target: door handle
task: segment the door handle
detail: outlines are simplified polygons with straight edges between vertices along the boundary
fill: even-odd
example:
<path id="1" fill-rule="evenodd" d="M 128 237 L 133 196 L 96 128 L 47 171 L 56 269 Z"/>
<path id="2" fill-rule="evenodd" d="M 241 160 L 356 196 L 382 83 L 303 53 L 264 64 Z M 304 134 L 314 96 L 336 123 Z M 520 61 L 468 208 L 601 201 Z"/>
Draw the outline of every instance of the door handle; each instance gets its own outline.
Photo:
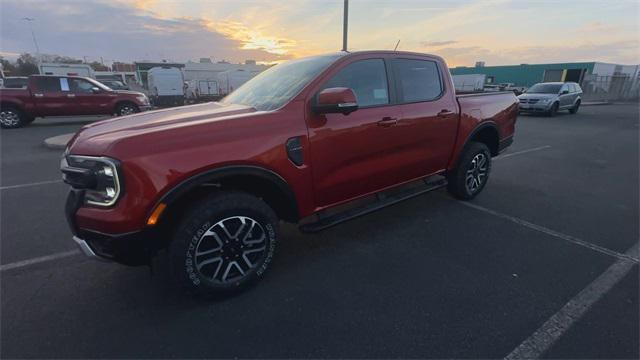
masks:
<path id="1" fill-rule="evenodd" d="M 378 126 L 387 127 L 395 125 L 398 123 L 398 119 L 396 118 L 389 117 L 385 117 L 381 119 L 383 120 L 378 121 L 377 124 Z"/>
<path id="2" fill-rule="evenodd" d="M 454 113 L 455 112 L 445 109 L 443 109 L 436 115 L 440 117 L 445 117 L 450 115 Z"/>
<path id="3" fill-rule="evenodd" d="M 44 94 L 40 93 L 36 93 L 35 92 L 34 97 L 40 98 L 44 97 Z"/>
<path id="4" fill-rule="evenodd" d="M 70 98 L 75 98 L 75 94 L 67 94 L 67 97 Z"/>

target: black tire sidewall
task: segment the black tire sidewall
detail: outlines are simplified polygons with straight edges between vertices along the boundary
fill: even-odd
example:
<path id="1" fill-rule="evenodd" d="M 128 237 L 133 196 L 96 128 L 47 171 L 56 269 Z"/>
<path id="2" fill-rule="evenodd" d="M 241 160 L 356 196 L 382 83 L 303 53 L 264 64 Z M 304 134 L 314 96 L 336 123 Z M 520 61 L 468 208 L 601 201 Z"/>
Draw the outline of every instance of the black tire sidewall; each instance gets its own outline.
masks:
<path id="1" fill-rule="evenodd" d="M 488 181 L 491 170 L 491 154 L 489 148 L 484 143 L 474 142 L 470 142 L 467 146 L 456 167 L 452 174 L 448 175 L 448 190 L 457 198 L 463 200 L 469 200 L 481 193 Z M 476 191 L 472 193 L 469 192 L 466 186 L 466 173 L 474 157 L 479 153 L 483 153 L 487 158 L 487 173 L 484 180 Z"/>
<path id="2" fill-rule="evenodd" d="M 558 103 L 554 103 L 548 113 L 549 118 L 550 117 L 554 117 L 557 114 L 559 106 Z"/>
<path id="3" fill-rule="evenodd" d="M 216 194 L 197 205 L 188 213 L 183 218 L 170 245 L 170 251 L 171 265 L 175 279 L 185 288 L 189 291 L 196 294 L 205 294 L 228 293 L 242 289 L 246 287 L 263 277 L 273 260 L 278 238 L 278 222 L 276 216 L 266 203 L 259 199 L 244 193 L 234 192 Z M 194 262 L 196 247 L 202 234 L 220 220 L 235 216 L 247 216 L 257 221 L 263 228 L 267 237 L 267 254 L 246 276 L 239 280 L 228 284 L 215 284 L 205 278 L 196 270 Z"/>
<path id="4" fill-rule="evenodd" d="M 126 107 L 132 107 L 134 110 L 133 114 L 139 112 L 139 108 L 135 104 L 131 103 L 122 103 L 118 105 L 116 109 L 116 114 L 117 116 L 121 116 L 132 115 L 130 114 L 123 114 L 121 113 L 123 108 Z"/>
<path id="5" fill-rule="evenodd" d="M 10 111 L 15 113 L 18 117 L 18 122 L 17 124 L 12 126 L 8 126 L 0 123 L 0 127 L 4 129 L 15 129 L 20 128 L 28 124 L 30 122 L 26 122 L 24 113 L 20 110 L 13 107 L 6 107 L 8 108 L 3 108 L 2 111 Z"/>

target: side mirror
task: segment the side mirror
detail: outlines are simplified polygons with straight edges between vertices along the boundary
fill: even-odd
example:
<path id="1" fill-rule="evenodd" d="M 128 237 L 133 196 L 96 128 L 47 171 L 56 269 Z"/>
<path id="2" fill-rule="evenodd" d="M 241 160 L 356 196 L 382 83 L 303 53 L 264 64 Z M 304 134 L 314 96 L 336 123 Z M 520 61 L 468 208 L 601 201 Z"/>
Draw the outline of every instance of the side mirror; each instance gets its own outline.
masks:
<path id="1" fill-rule="evenodd" d="M 567 90 L 563 90 L 561 93 L 561 95 L 564 95 L 569 93 L 569 91 Z"/>
<path id="2" fill-rule="evenodd" d="M 318 114 L 335 113 L 340 113 L 347 115 L 357 110 L 358 108 L 357 99 L 355 94 L 351 88 L 337 87 L 335 88 L 328 88 L 321 91 L 317 96 L 317 101 L 312 110 Z"/>
<path id="3" fill-rule="evenodd" d="M 92 93 L 96 94 L 101 92 L 100 88 L 96 87 L 92 87 L 91 89 Z"/>

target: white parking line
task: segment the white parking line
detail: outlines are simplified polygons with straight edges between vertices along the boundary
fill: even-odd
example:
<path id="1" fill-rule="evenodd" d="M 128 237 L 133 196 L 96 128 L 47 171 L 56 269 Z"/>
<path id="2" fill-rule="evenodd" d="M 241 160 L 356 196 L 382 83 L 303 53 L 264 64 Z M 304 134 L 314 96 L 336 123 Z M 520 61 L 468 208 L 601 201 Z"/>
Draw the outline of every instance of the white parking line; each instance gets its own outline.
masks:
<path id="1" fill-rule="evenodd" d="M 629 260 L 638 264 L 639 259 L 630 255 L 617 252 L 562 233 L 558 232 L 536 224 L 531 223 L 527 221 L 474 204 L 467 202 L 459 201 L 459 203 L 468 207 L 496 216 L 526 227 L 566 241 L 570 242 L 589 249 L 624 260 Z"/>
<path id="2" fill-rule="evenodd" d="M 507 355 L 504 359 L 536 359 L 540 357 L 576 322 L 605 294 L 613 288 L 620 280 L 626 276 L 633 267 L 635 263 L 626 259 L 619 259 L 602 274 L 562 307 L 560 310 L 551 317 L 537 330 L 528 338 Z M 639 245 L 638 243 L 625 253 L 629 258 L 638 257 Z"/>
<path id="3" fill-rule="evenodd" d="M 24 260 L 3 265 L 0 265 L 0 272 L 13 269 L 32 265 L 36 264 L 55 260 L 75 255 L 80 254 L 80 250 L 72 250 L 70 251 L 62 252 L 40 257 Z"/>
<path id="4" fill-rule="evenodd" d="M 520 151 L 511 153 L 509 153 L 495 157 L 494 160 L 498 160 L 510 157 L 527 153 L 546 149 L 551 148 L 551 146 L 549 145 L 544 145 L 546 146 L 542 146 L 525 150 Z"/>
<path id="5" fill-rule="evenodd" d="M 46 181 L 30 183 L 14 185 L 0 187 L 0 190 L 6 190 L 11 189 L 28 187 L 44 185 L 49 184 L 60 183 L 63 181 L 61 180 L 49 180 L 51 181 Z"/>

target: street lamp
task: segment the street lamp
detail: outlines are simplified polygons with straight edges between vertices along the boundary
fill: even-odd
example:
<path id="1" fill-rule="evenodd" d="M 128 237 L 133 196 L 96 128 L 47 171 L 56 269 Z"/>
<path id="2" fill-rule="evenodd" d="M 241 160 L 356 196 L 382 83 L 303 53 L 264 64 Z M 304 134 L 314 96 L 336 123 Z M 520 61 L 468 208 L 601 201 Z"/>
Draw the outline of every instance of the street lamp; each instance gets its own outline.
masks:
<path id="1" fill-rule="evenodd" d="M 32 22 L 35 21 L 35 18 L 24 17 L 22 20 L 27 21 L 31 32 L 33 41 L 36 49 L 36 55 L 38 59 L 39 62 L 42 63 L 42 61 L 38 44 L 36 38 L 35 33 L 32 26 Z"/>
<path id="2" fill-rule="evenodd" d="M 348 0 L 344 0 L 343 17 L 343 46 L 342 51 L 347 51 L 348 23 Z"/>

